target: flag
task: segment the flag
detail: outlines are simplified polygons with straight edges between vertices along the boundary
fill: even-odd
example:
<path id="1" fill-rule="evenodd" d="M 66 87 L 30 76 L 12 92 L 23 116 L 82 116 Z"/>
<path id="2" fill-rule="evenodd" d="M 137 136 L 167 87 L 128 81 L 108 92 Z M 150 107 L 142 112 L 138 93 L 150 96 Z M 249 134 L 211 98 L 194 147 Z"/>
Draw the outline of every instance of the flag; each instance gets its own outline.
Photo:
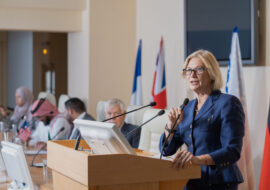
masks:
<path id="1" fill-rule="evenodd" d="M 142 44 L 142 40 L 140 40 L 137 52 L 136 62 L 134 74 L 133 86 L 131 98 L 131 105 L 142 105 L 142 90 L 141 67 L 141 58 Z"/>
<path id="2" fill-rule="evenodd" d="M 260 181 L 259 190 L 269 190 L 270 188 L 270 181 L 269 183 L 270 175 L 270 107 L 269 105 L 268 117 L 266 131 L 265 139 L 264 150 L 262 165 L 261 170 L 261 174 Z"/>
<path id="3" fill-rule="evenodd" d="M 160 47 L 160 49 L 158 53 L 156 64 L 152 89 L 152 100 L 156 102 L 156 106 L 153 108 L 164 109 L 167 107 L 166 86 L 165 67 L 165 60 L 163 42 L 163 38 L 161 38 Z"/>
<path id="4" fill-rule="evenodd" d="M 20 139 L 25 142 L 29 140 L 31 136 L 31 132 L 28 126 L 27 125 L 27 121 L 25 120 L 22 126 L 19 130 L 18 135 L 19 139 Z"/>
<path id="5" fill-rule="evenodd" d="M 244 81 L 242 67 L 242 61 L 238 33 L 238 28 L 236 27 L 233 32 L 232 36 L 231 49 L 227 75 L 226 92 L 239 98 L 243 106 L 245 114 L 245 135 L 243 139 L 243 145 L 240 160 L 239 158 L 238 164 L 244 179 L 244 183 L 239 184 L 238 190 L 255 190 L 253 162 L 252 159 L 251 147 L 249 131 L 246 108 L 246 101 L 245 94 Z"/>

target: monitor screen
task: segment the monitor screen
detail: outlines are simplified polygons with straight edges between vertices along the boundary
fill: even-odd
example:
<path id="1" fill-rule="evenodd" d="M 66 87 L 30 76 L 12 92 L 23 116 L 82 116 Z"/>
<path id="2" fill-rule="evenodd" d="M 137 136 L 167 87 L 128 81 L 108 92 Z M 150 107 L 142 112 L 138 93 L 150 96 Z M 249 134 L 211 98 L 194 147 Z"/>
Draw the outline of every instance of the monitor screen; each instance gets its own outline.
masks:
<path id="1" fill-rule="evenodd" d="M 9 142 L 3 141 L 1 142 L 2 146 L 2 147 L 1 151 L 3 159 L 8 175 L 13 181 L 14 185 L 19 185 L 17 186 L 22 187 L 25 189 L 34 190 L 34 186 L 31 177 L 22 146 Z"/>
<path id="2" fill-rule="evenodd" d="M 202 0 L 185 0 L 185 52 L 186 56 L 199 49 L 205 49 L 211 51 L 215 56 L 221 65 L 228 64 L 231 46 L 233 28 L 238 27 L 241 52 L 242 59 L 244 64 L 254 64 L 257 56 L 258 42 L 258 31 L 257 0 Z"/>
<path id="3" fill-rule="evenodd" d="M 1 151 L 0 152 L 0 183 L 6 182 L 7 180 L 6 174 L 5 171 L 6 170 L 5 167 L 1 152 Z M 0 145 L 0 150 L 1 150 L 1 143 Z"/>
<path id="4" fill-rule="evenodd" d="M 5 167 L 4 163 L 1 152 L 0 153 L 0 172 L 5 171 Z M 1 151 L 1 147 L 0 149 Z"/>
<path id="5" fill-rule="evenodd" d="M 129 154 L 135 154 L 135 152 L 130 145 L 124 136 L 121 132 L 118 127 L 111 123 L 102 122 L 85 120 L 76 119 L 74 122 L 76 128 L 77 127 L 80 131 L 81 135 L 91 148 L 94 154 L 120 154 L 124 153 Z"/>

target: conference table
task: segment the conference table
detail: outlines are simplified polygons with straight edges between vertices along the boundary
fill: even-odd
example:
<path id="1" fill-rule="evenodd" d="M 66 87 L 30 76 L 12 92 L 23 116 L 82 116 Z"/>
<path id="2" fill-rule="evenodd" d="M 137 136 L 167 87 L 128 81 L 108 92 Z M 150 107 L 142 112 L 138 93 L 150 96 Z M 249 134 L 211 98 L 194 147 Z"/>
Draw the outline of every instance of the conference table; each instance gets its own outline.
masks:
<path id="1" fill-rule="evenodd" d="M 52 173 L 51 169 L 47 167 L 47 175 L 43 175 L 43 168 L 31 167 L 29 165 L 29 169 L 32 179 L 33 183 L 38 186 L 40 190 L 53 190 Z M 35 163 L 37 163 L 41 162 L 48 157 L 46 156 L 48 155 L 41 154 L 36 157 Z M 1 183 L 0 181 L 0 189 L 2 190 L 6 190 L 8 186 L 8 184 L 12 181 L 7 181 L 9 182 L 5 182 Z M 26 155 L 26 158 L 28 165 L 31 163 L 34 155 Z M 0 141 L 4 140 L 3 139 L 3 134 L 0 133 Z M 33 150 L 37 149 L 33 147 L 28 147 L 27 149 Z M 2 172 L 0 175 L 6 175 L 6 174 Z"/>

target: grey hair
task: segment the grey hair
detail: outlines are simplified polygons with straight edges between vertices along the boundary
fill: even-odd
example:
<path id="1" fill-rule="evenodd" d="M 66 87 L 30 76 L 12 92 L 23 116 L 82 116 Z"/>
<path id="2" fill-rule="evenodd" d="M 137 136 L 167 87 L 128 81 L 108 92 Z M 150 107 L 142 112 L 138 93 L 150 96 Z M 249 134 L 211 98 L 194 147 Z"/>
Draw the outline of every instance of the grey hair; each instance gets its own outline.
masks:
<path id="1" fill-rule="evenodd" d="M 104 110 L 106 113 L 110 106 L 111 107 L 117 105 L 119 105 L 122 113 L 124 113 L 126 109 L 126 107 L 123 101 L 119 99 L 115 98 L 112 98 L 105 102 L 104 109 Z"/>

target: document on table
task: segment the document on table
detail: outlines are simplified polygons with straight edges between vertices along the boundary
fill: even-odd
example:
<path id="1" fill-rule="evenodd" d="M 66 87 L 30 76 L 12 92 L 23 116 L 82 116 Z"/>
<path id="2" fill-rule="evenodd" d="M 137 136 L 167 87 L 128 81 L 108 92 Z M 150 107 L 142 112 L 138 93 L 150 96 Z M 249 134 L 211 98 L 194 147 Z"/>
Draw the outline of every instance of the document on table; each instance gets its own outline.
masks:
<path id="1" fill-rule="evenodd" d="M 37 154 L 37 152 L 40 150 L 26 150 L 23 152 L 27 155 L 33 155 Z M 38 154 L 47 154 L 47 151 L 45 150 L 41 150 Z"/>

